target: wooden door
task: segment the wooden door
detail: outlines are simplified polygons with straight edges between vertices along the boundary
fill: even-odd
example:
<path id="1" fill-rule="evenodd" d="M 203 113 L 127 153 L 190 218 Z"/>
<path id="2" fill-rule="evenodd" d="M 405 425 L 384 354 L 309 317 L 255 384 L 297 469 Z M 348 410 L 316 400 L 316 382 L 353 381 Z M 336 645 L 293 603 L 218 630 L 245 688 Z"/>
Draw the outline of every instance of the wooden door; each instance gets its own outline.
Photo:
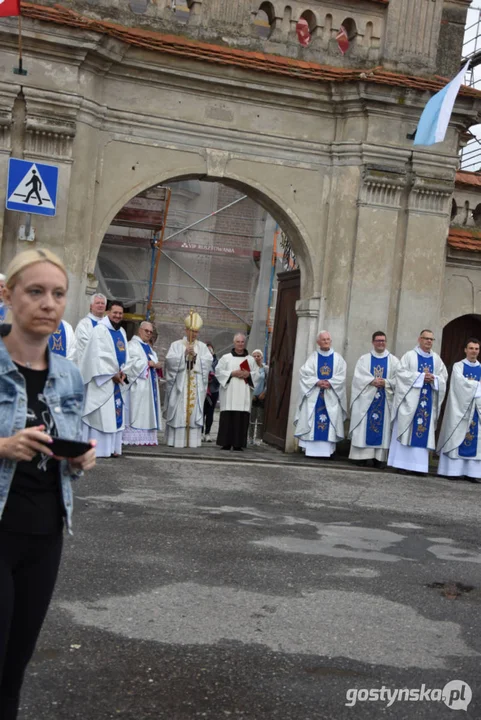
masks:
<path id="1" fill-rule="evenodd" d="M 269 371 L 263 439 L 266 443 L 285 449 L 286 434 L 290 400 L 293 366 L 297 328 L 297 315 L 295 306 L 300 297 L 300 270 L 278 273 L 278 292 L 270 358 L 269 359 Z"/>
<path id="2" fill-rule="evenodd" d="M 441 350 L 440 354 L 450 374 L 453 364 L 465 358 L 464 349 L 466 340 L 471 337 L 475 337 L 481 340 L 481 317 L 474 315 L 465 315 L 455 319 L 446 325 L 443 331 Z"/>

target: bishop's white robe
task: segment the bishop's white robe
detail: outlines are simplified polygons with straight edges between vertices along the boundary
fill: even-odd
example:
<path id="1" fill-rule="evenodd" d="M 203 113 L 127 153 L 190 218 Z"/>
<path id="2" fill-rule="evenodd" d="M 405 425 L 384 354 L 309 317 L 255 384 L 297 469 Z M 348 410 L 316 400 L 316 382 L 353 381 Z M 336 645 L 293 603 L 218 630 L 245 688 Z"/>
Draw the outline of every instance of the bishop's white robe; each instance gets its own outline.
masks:
<path id="1" fill-rule="evenodd" d="M 79 366 L 86 347 L 90 339 L 94 327 L 99 323 L 102 318 L 97 317 L 91 313 L 87 313 L 89 314 L 80 320 L 75 330 L 76 350 L 77 356 L 76 361 Z"/>
<path id="2" fill-rule="evenodd" d="M 69 322 L 62 320 L 59 327 L 56 332 L 52 334 L 49 339 L 49 345 L 51 352 L 58 354 L 73 362 L 76 362 L 77 354 L 77 349 L 75 336 L 73 328 Z M 63 334 L 61 328 L 63 327 Z"/>
<path id="3" fill-rule="evenodd" d="M 380 462 L 386 462 L 391 438 L 392 410 L 394 395 L 394 377 L 400 361 L 386 349 L 383 353 L 370 352 L 360 357 L 354 371 L 351 390 L 350 425 L 349 436 L 351 443 L 349 458 L 355 460 L 362 460 L 375 459 Z M 375 445 L 367 445 L 367 438 L 368 422 L 374 426 L 379 435 L 380 444 Z M 384 388 L 377 388 L 371 384 L 375 377 L 380 377 L 385 380 L 384 393 L 380 392 Z M 380 363 L 375 364 L 377 359 L 384 361 L 387 366 L 384 374 Z M 372 404 L 376 400 L 381 403 L 383 407 L 377 408 Z M 371 372 L 374 363 L 374 374 Z"/>
<path id="4" fill-rule="evenodd" d="M 478 361 L 474 363 L 464 360 L 454 364 L 450 384 L 450 388 L 438 443 L 437 451 L 440 455 L 438 474 L 451 477 L 465 476 L 476 479 L 481 479 L 481 424 L 479 420 L 481 416 L 481 384 L 479 380 L 481 367 Z"/>
<path id="5" fill-rule="evenodd" d="M 328 351 L 317 350 L 312 353 L 300 370 L 300 402 L 294 422 L 295 428 L 295 435 L 299 440 L 299 446 L 305 449 L 306 456 L 329 457 L 335 452 L 337 441 L 344 439 L 344 422 L 347 416 L 346 379 L 346 364 L 342 356 L 332 350 Z M 317 386 L 317 382 L 324 378 L 318 376 L 318 368 L 319 356 L 328 358 L 333 355 L 333 363 L 332 376 L 327 378 L 332 386 L 324 390 L 324 401 L 329 423 L 328 435 L 327 440 L 314 440 L 316 428 L 320 419 L 316 417 L 316 406 L 322 389 Z"/>
<path id="6" fill-rule="evenodd" d="M 82 417 L 84 425 L 84 432 L 83 436 L 85 440 L 93 439 L 97 440 L 96 457 L 109 457 L 114 454 L 121 454 L 122 448 L 122 433 L 125 426 L 125 408 L 122 406 L 122 423 L 117 427 L 117 403 L 123 403 L 123 399 L 115 397 L 116 384 L 111 378 L 121 370 L 127 370 L 129 363 L 129 352 L 125 331 L 122 327 L 120 331 L 125 351 L 125 361 L 120 367 L 118 361 L 113 339 L 110 330 L 114 329 L 108 317 L 104 317 L 93 330 L 91 336 L 81 360 L 79 368 L 85 384 L 85 403 Z M 128 384 L 118 385 L 122 395 L 128 390 Z"/>
<path id="7" fill-rule="evenodd" d="M 190 413 L 189 430 L 189 447 L 194 448 L 201 446 L 203 418 L 203 408 L 208 386 L 208 378 L 212 365 L 212 354 L 203 342 L 196 340 L 194 344 L 196 359 L 193 368 L 188 369 L 185 356 L 185 352 L 188 342 L 186 336 L 182 339 L 172 343 L 165 359 L 165 369 L 166 441 L 168 446 L 179 447 L 186 447 L 187 409 Z M 190 386 L 188 379 L 190 375 Z"/>
<path id="8" fill-rule="evenodd" d="M 426 353 L 418 347 L 406 353 L 402 358 L 395 377 L 395 393 L 393 405 L 393 416 L 394 420 L 388 461 L 388 465 L 414 472 L 427 473 L 429 468 L 429 450 L 435 450 L 435 431 L 440 410 L 445 395 L 448 374 L 445 366 L 439 355 L 435 353 Z M 432 358 L 435 379 L 432 388 L 432 407 L 429 419 L 420 417 L 419 412 L 421 398 L 426 392 L 424 385 L 424 372 L 419 371 L 419 363 Z M 412 444 L 413 427 L 420 427 L 426 436 L 426 447 L 420 447 Z"/>
<path id="9" fill-rule="evenodd" d="M 154 350 L 141 341 L 140 337 L 135 336 L 128 342 L 129 355 L 128 378 L 129 382 L 127 391 L 124 395 L 125 403 L 126 425 L 122 438 L 123 445 L 158 445 L 157 432 L 162 429 L 160 397 L 156 371 L 148 366 L 149 359 L 157 364 L 158 358 Z"/>
<path id="10" fill-rule="evenodd" d="M 230 352 L 221 357 L 215 369 L 215 374 L 220 386 L 219 390 L 220 398 L 220 414 L 217 444 L 223 447 L 246 447 L 253 391 L 259 378 L 259 369 L 255 360 L 251 355 L 234 355 Z M 247 380 L 231 376 L 232 372 L 240 369 L 241 364 L 247 360 L 250 370 L 250 376 Z"/>

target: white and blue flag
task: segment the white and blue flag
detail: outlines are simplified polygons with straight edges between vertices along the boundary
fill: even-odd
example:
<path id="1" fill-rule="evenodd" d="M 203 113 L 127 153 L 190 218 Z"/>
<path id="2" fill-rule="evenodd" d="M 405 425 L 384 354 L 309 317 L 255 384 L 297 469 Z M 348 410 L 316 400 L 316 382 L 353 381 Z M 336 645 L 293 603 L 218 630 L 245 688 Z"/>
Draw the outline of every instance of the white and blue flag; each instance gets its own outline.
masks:
<path id="1" fill-rule="evenodd" d="M 414 145 L 430 145 L 444 141 L 457 96 L 469 66 L 470 62 L 469 60 L 455 78 L 429 100 L 421 116 L 416 132 L 414 140 Z"/>

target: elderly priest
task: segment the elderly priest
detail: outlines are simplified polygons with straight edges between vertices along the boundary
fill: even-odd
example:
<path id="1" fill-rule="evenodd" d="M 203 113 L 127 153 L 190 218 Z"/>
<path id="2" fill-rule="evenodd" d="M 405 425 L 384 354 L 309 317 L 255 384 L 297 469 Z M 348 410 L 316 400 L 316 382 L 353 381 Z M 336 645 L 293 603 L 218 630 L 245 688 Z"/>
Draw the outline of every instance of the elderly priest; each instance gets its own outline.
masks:
<path id="1" fill-rule="evenodd" d="M 337 441 L 344 439 L 344 422 L 347 416 L 346 381 L 346 364 L 341 355 L 331 349 L 331 335 L 326 331 L 321 331 L 317 338 L 318 349 L 312 353 L 300 370 L 300 403 L 294 423 L 296 427 L 295 435 L 299 440 L 299 446 L 304 448 L 306 456 L 329 457 L 335 452 Z"/>
<path id="2" fill-rule="evenodd" d="M 481 482 L 481 447 L 480 428 L 481 406 L 481 366 L 478 360 L 480 349 L 480 340 L 471 337 L 466 343 L 465 350 L 466 359 L 454 364 L 450 382 L 450 388 L 438 444 L 438 452 L 440 456 L 438 468 L 438 474 L 450 477 L 459 477 L 464 476 L 473 481 Z"/>
<path id="3" fill-rule="evenodd" d="M 122 439 L 123 445 L 158 445 L 158 439 L 157 433 L 162 429 L 161 411 L 157 372 L 161 365 L 155 352 L 149 343 L 152 338 L 154 330 L 152 324 L 147 321 L 142 321 L 137 334 L 129 341 L 128 345 L 130 360 L 128 370 L 128 390 L 125 395 L 126 411 L 126 425 Z"/>
<path id="4" fill-rule="evenodd" d="M 351 393 L 351 416 L 349 436 L 351 441 L 349 458 L 361 466 L 372 460 L 374 467 L 385 467 L 391 438 L 391 414 L 394 395 L 394 376 L 400 361 L 386 349 L 386 336 L 384 332 L 378 331 L 372 334 L 372 350 L 359 358 L 354 371 Z"/>
<path id="5" fill-rule="evenodd" d="M 237 333 L 233 338 L 234 346 L 230 353 L 223 355 L 216 366 L 215 373 L 220 385 L 220 414 L 217 444 L 221 446 L 223 450 L 230 450 L 241 451 L 246 447 L 253 390 L 259 378 L 259 369 L 255 360 L 248 352 L 245 347 L 247 337 L 242 333 Z"/>
<path id="6" fill-rule="evenodd" d="M 102 293 L 97 293 L 93 295 L 88 314 L 79 321 L 75 330 L 75 337 L 77 348 L 77 364 L 80 365 L 82 357 L 89 340 L 92 333 L 93 329 L 104 316 L 105 311 L 107 304 L 107 298 Z"/>
<path id="7" fill-rule="evenodd" d="M 186 333 L 182 339 L 172 342 L 165 360 L 165 370 L 166 440 L 168 446 L 197 448 L 201 446 L 204 402 L 208 386 L 209 372 L 212 366 L 212 355 L 206 344 L 198 340 L 198 334 L 203 324 L 200 314 L 192 311 L 185 319 Z"/>
<path id="8" fill-rule="evenodd" d="M 388 461 L 388 465 L 410 472 L 426 474 L 429 466 L 429 450 L 435 449 L 435 431 L 440 410 L 446 392 L 447 370 L 439 355 L 432 351 L 434 336 L 432 330 L 424 329 L 420 334 L 417 347 L 402 356 L 395 380 L 396 384 L 393 411 L 394 421 Z"/>

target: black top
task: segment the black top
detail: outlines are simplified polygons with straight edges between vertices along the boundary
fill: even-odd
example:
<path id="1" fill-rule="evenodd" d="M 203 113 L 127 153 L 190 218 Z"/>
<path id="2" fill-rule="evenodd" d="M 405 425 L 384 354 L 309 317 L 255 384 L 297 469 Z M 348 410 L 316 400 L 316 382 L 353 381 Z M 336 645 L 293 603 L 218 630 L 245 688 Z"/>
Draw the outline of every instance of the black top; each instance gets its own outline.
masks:
<path id="1" fill-rule="evenodd" d="M 35 534 L 46 534 L 58 532 L 62 528 L 64 511 L 61 490 L 59 461 L 50 458 L 46 455 L 38 453 L 31 461 L 22 461 L 18 462 L 0 524 L 0 529 L 22 533 Z M 44 398 L 43 392 L 49 369 L 41 370 L 33 370 L 17 364 L 17 368 L 24 377 L 26 385 L 28 404 L 26 427 L 44 425 L 47 433 L 53 436 L 57 435 L 55 424 Z"/>

